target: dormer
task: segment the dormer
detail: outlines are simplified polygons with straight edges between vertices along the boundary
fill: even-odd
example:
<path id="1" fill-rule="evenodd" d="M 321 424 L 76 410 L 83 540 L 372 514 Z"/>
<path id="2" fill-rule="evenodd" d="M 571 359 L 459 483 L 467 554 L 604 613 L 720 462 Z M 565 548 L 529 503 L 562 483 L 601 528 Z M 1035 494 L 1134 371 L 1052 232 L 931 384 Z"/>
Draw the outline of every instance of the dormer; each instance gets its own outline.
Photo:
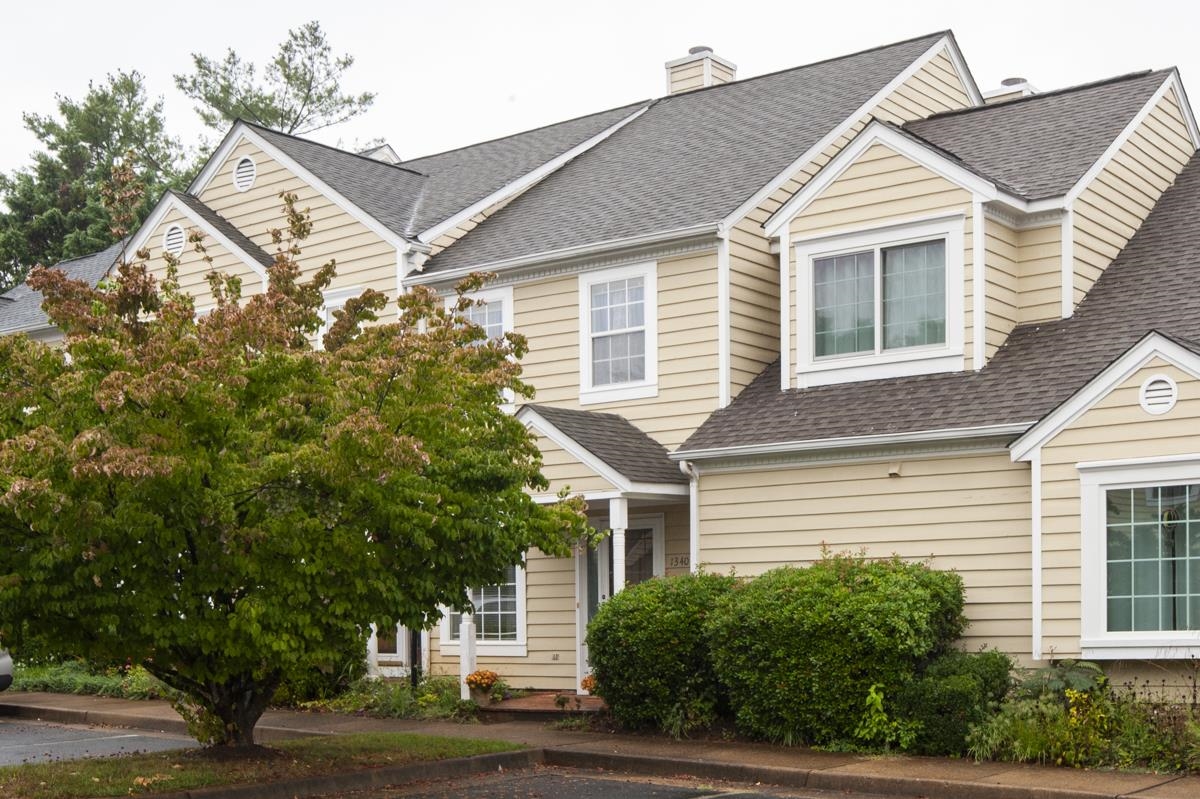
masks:
<path id="1" fill-rule="evenodd" d="M 1016 325 L 1067 317 L 1105 267 L 1115 257 L 1196 149 L 1193 123 L 1174 71 L 1142 74 L 933 117 L 899 126 L 877 121 L 869 125 L 763 226 L 781 252 L 782 389 L 983 368 Z"/>

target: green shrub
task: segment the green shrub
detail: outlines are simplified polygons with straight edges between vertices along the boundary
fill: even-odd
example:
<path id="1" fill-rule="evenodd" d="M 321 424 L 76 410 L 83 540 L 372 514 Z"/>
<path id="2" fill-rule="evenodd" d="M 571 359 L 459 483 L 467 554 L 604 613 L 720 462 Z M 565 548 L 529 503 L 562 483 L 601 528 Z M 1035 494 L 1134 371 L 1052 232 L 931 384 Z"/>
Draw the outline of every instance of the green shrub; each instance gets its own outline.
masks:
<path id="1" fill-rule="evenodd" d="M 354 683 L 366 675 L 366 652 L 349 651 L 336 661 L 317 667 L 298 669 L 285 677 L 272 700 L 274 705 L 292 706 L 316 700 L 329 699 L 343 693 Z"/>
<path id="2" fill-rule="evenodd" d="M 447 676 L 424 678 L 414 690 L 409 680 L 392 681 L 365 677 L 354 682 L 342 693 L 334 697 L 303 703 L 304 709 L 359 714 L 388 718 L 440 718 L 466 720 L 474 717 L 475 706 L 472 702 L 460 700 L 458 679 Z"/>
<path id="3" fill-rule="evenodd" d="M 708 637 L 713 643 L 713 661 L 718 677 L 728 689 L 739 729 L 752 736 L 788 743 L 832 744 L 852 741 L 864 712 L 863 703 L 873 685 L 879 684 L 886 696 L 905 686 L 926 663 L 948 649 L 964 628 L 962 581 L 957 575 L 894 559 L 876 562 L 849 555 L 827 556 L 808 568 L 782 567 L 766 573 L 725 596 L 708 619 Z"/>
<path id="4" fill-rule="evenodd" d="M 721 597 L 731 592 L 735 578 L 710 574 L 696 574 L 654 579 L 624 589 L 602 605 L 587 629 L 590 664 L 597 682 L 596 693 L 603 697 L 619 724 L 632 729 L 656 727 L 678 737 L 713 723 L 726 700 L 711 666 L 704 622 L 707 615 Z"/>
<path id="5" fill-rule="evenodd" d="M 81 660 L 69 659 L 61 661 L 32 664 L 20 661 L 14 665 L 13 690 L 93 695 L 133 699 L 149 699 L 165 697 L 170 693 L 169 689 L 140 666 L 96 668 Z"/>
<path id="6" fill-rule="evenodd" d="M 931 755 L 955 755 L 965 753 L 968 748 L 967 737 L 972 725 L 984 722 L 998 707 L 1010 690 L 1013 682 L 1013 662 L 1006 654 L 992 650 L 977 653 L 949 652 L 931 663 L 920 678 L 900 690 L 896 699 L 896 713 L 905 720 L 914 723 L 918 730 L 910 749 L 917 753 Z"/>

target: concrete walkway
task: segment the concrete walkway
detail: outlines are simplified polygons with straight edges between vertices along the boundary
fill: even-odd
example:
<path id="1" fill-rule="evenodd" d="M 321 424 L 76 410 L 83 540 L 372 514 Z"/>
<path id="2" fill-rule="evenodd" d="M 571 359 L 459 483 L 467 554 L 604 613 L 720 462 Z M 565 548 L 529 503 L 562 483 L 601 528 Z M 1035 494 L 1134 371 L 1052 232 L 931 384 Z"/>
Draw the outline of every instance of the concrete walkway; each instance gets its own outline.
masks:
<path id="1" fill-rule="evenodd" d="M 966 799 L 1091 799 L 1095 797 L 1136 797 L 1140 799 L 1195 799 L 1200 796 L 1200 776 L 1119 773 L 923 757 L 870 757 L 750 743 L 703 740 L 676 741 L 662 737 L 553 730 L 543 722 L 519 721 L 473 724 L 438 721 L 388 720 L 344 715 L 269 710 L 256 728 L 262 742 L 298 736 L 386 731 L 519 742 L 539 751 L 534 760 L 548 765 L 608 769 L 652 776 L 689 775 L 701 778 L 853 792 Z M 67 723 L 95 724 L 175 732 L 184 730 L 183 722 L 166 702 L 125 700 L 59 694 L 6 692 L 0 696 L 0 714 Z"/>

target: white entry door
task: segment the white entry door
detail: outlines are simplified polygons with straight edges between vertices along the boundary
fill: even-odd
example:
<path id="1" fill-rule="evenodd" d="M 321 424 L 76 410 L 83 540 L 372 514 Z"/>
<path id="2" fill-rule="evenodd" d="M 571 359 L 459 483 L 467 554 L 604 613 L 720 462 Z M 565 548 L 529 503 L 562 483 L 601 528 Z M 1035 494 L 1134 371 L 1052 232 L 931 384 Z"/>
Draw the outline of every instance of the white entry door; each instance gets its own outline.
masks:
<path id="1" fill-rule="evenodd" d="M 601 604 L 612 595 L 612 537 L 606 537 L 596 547 L 577 556 L 576 563 L 578 648 L 579 679 L 589 672 L 587 665 L 586 627 Z M 665 528 L 662 514 L 641 516 L 630 516 L 626 533 L 625 582 L 626 588 L 651 578 L 665 575 Z"/>

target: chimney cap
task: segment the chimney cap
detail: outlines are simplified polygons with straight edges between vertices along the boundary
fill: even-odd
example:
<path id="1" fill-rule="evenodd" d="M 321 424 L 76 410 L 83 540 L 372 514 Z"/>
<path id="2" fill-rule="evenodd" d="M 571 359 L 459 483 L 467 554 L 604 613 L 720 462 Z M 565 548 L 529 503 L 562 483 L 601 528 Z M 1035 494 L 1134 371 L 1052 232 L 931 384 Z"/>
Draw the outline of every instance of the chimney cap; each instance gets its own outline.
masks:
<path id="1" fill-rule="evenodd" d="M 690 55 L 696 55 L 704 53 L 712 53 L 713 49 L 709 46 L 705 45 L 697 45 L 689 48 L 688 53 Z"/>
<path id="2" fill-rule="evenodd" d="M 1001 86 L 1010 87 L 1018 86 L 1029 83 L 1028 79 L 1021 77 L 1011 77 L 1001 80 Z"/>

